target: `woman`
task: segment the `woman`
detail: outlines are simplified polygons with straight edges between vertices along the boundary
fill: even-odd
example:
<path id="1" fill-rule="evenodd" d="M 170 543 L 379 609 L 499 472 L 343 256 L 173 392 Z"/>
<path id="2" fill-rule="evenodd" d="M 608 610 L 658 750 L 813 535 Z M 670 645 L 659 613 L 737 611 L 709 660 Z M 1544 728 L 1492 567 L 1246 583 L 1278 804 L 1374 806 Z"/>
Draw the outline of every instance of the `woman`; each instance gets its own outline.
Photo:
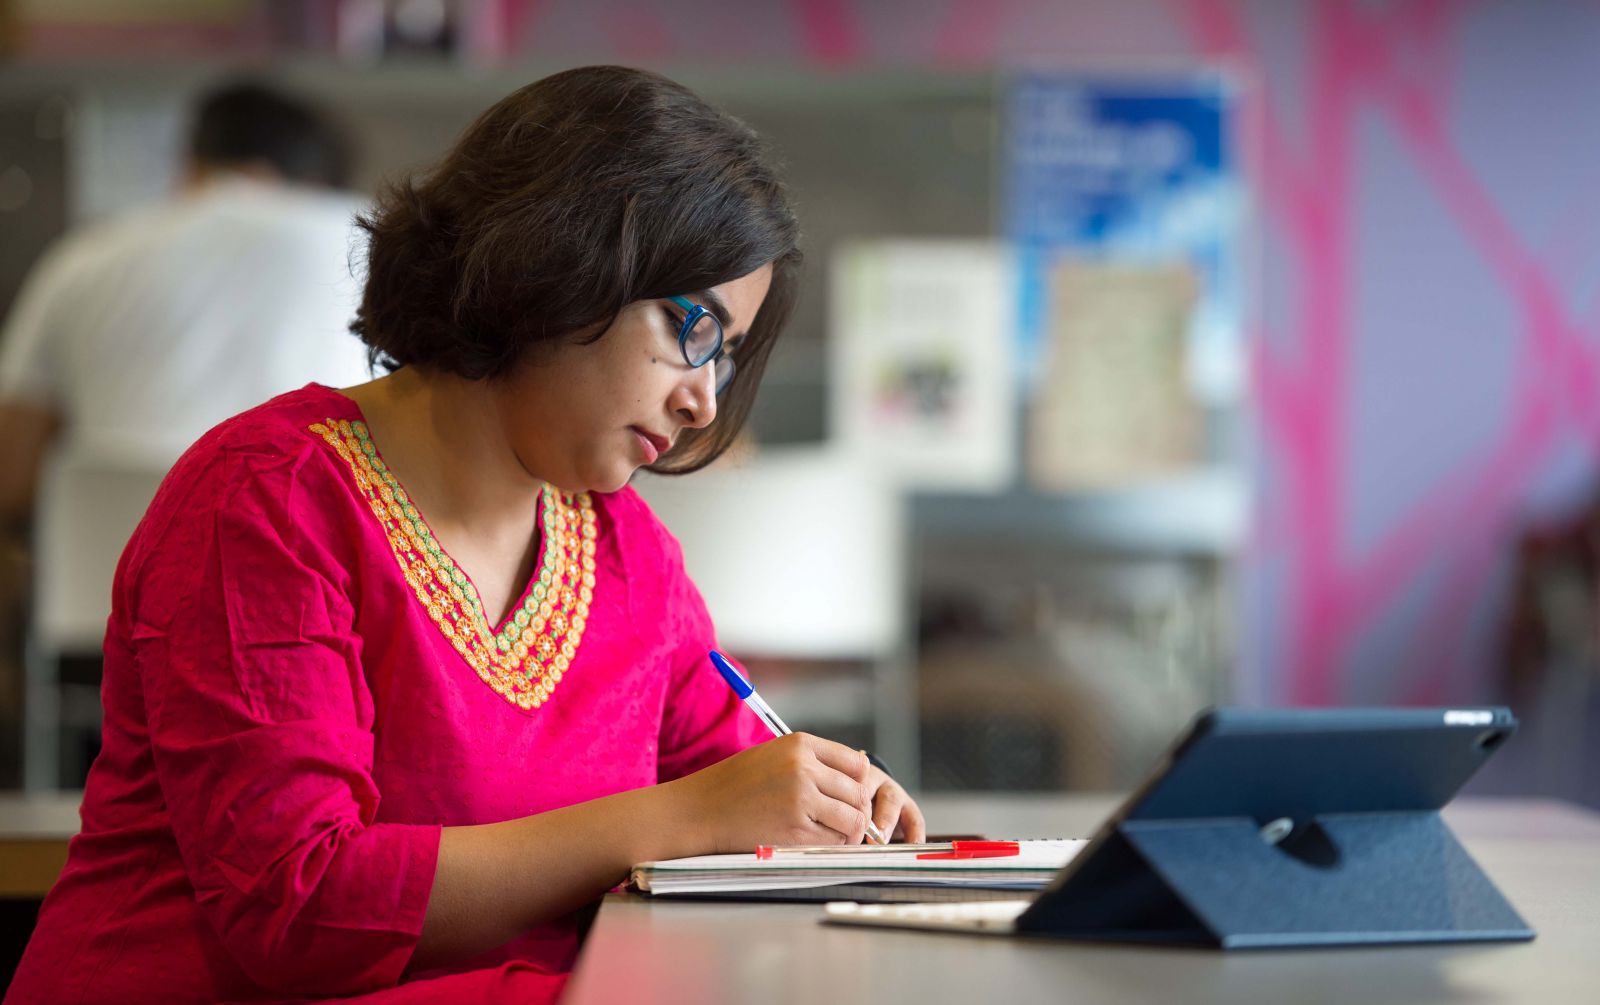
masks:
<path id="1" fill-rule="evenodd" d="M 387 1002 L 504 993 L 545 1001 L 558 994 L 592 904 L 636 862 L 782 843 L 860 842 L 868 819 L 913 841 L 923 838 L 922 817 L 902 789 L 853 749 L 803 734 L 772 741 L 705 662 L 713 628 L 672 539 L 625 484 L 639 466 L 686 472 L 712 461 L 734 438 L 794 297 L 797 225 L 752 132 L 665 78 L 606 66 L 569 71 L 525 87 L 482 115 L 429 178 L 393 187 L 371 213 L 368 283 L 354 329 L 391 374 L 341 393 L 313 384 L 239 416 L 206 435 L 175 467 L 123 555 L 106 645 L 104 748 L 88 779 L 81 834 L 45 907 L 7 1001 L 168 1002 L 363 995 Z"/>

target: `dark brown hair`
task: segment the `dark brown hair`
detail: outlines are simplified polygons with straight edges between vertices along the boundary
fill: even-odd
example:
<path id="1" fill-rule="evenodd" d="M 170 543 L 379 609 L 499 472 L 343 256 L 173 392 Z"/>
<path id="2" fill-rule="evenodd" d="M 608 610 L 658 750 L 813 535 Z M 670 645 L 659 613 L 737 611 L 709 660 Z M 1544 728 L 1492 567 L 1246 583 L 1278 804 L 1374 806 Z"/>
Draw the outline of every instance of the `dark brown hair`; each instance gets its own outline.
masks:
<path id="1" fill-rule="evenodd" d="M 684 430 L 677 445 L 651 469 L 678 474 L 704 467 L 731 444 L 748 415 L 766 360 L 793 307 L 799 264 L 798 227 L 783 186 L 754 131 L 666 78 L 633 68 L 598 66 L 564 71 L 523 87 L 480 115 L 431 174 L 390 185 L 360 223 L 370 236 L 365 294 L 352 329 L 368 346 L 373 359 L 390 369 L 414 365 L 473 379 L 504 378 L 536 344 L 572 337 L 598 338 L 628 303 L 702 291 L 773 264 L 772 286 L 737 355 L 737 375 L 719 400 L 718 420 L 702 430 Z"/>
<path id="2" fill-rule="evenodd" d="M 350 148 L 345 136 L 331 120 L 307 102 L 252 81 L 240 80 L 213 89 L 200 98 L 189 134 L 189 154 L 192 160 L 205 165 L 228 167 L 260 162 L 272 166 L 285 180 L 339 188 L 347 183 Z"/>

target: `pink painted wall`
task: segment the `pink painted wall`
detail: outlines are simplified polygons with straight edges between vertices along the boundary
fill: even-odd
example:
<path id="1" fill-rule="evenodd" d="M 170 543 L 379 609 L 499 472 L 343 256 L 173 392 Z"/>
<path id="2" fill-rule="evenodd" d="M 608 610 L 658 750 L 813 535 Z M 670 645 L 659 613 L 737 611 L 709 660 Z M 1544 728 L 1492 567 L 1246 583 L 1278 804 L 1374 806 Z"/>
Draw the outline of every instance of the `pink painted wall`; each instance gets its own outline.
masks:
<path id="1" fill-rule="evenodd" d="M 1600 125 L 1590 105 L 1600 57 L 1600 6 L 1580 3 L 1458 3 L 1238 5 L 1212 0 L 1185 0 L 1173 6 L 1202 52 L 1248 60 L 1260 67 L 1253 172 L 1265 229 L 1262 312 L 1254 338 L 1253 374 L 1262 444 L 1245 684 L 1263 699 L 1311 703 L 1441 702 L 1492 698 L 1510 544 L 1525 522 L 1569 509 L 1586 498 L 1600 465 L 1600 396 L 1596 396 L 1600 217 L 1592 193 L 1600 176 Z"/>
<path id="2" fill-rule="evenodd" d="M 1519 525 L 1581 502 L 1600 469 L 1600 245 L 1600 5 L 1573 0 L 1356 2 L 1348 0 L 1079 0 L 952 0 L 637 3 L 543 2 L 506 4 L 520 51 L 533 56 L 643 58 L 671 68 L 696 59 L 776 61 L 824 67 L 909 66 L 987 67 L 1040 59 L 1165 58 L 1224 60 L 1245 67 L 1257 82 L 1246 109 L 1249 172 L 1260 210 L 1262 285 L 1250 336 L 1259 446 L 1254 537 L 1247 559 L 1240 697 L 1277 703 L 1374 703 L 1479 700 L 1493 696 L 1494 652 L 1510 544 Z"/>

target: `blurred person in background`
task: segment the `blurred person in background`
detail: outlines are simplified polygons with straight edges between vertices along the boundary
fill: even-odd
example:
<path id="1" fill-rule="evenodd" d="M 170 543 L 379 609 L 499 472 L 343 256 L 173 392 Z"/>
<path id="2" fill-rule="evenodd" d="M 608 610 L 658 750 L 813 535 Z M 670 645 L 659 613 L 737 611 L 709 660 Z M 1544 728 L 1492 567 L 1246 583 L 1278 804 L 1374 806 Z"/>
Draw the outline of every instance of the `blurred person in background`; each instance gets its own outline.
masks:
<path id="1" fill-rule="evenodd" d="M 212 91 L 199 102 L 190 132 L 183 185 L 173 199 L 72 231 L 47 252 L 27 279 L 0 335 L 0 521 L 12 530 L 27 522 L 48 450 L 93 464 L 162 471 L 207 429 L 231 415 L 314 379 L 340 386 L 367 378 L 364 348 L 347 333 L 361 290 L 349 262 L 359 201 L 338 190 L 346 183 L 349 152 L 344 138 L 314 108 L 258 84 L 239 81 Z"/>
<path id="2" fill-rule="evenodd" d="M 676 541 L 627 483 L 639 467 L 681 475 L 709 464 L 734 442 L 797 293 L 800 233 L 785 190 L 754 132 L 668 79 L 620 67 L 582 67 L 527 85 L 482 114 L 431 174 L 390 187 L 363 223 L 370 235 L 366 286 L 354 329 L 391 372 L 343 391 L 313 383 L 235 417 L 204 436 L 174 467 L 122 556 L 105 647 L 103 749 L 88 775 L 80 831 L 44 907 L 6 1002 L 180 1003 L 360 995 L 365 1002 L 556 1000 L 598 899 L 640 862 L 782 844 L 860 844 L 869 822 L 911 841 L 924 840 L 924 820 L 910 796 L 862 751 L 803 733 L 774 739 L 707 662 L 716 634 Z M 852 519 L 847 498 L 823 519 Z"/>
<path id="3" fill-rule="evenodd" d="M 330 122 L 308 105 L 251 82 L 235 82 L 206 93 L 198 103 L 190 126 L 181 188 L 171 199 L 71 231 L 46 252 L 29 276 L 0 332 L 0 594 L 0 736 L 16 731 L 22 702 L 22 616 L 36 578 L 31 537 L 46 463 L 68 469 L 125 471 L 159 477 L 199 435 L 226 417 L 315 378 L 342 386 L 368 377 L 364 348 L 348 331 L 361 290 L 350 265 L 355 215 L 365 204 L 340 190 L 347 176 L 348 144 Z M 0 769 L 9 774 L 14 740 L 0 759 Z M 118 508 L 136 511 L 149 499 L 140 498 Z"/>

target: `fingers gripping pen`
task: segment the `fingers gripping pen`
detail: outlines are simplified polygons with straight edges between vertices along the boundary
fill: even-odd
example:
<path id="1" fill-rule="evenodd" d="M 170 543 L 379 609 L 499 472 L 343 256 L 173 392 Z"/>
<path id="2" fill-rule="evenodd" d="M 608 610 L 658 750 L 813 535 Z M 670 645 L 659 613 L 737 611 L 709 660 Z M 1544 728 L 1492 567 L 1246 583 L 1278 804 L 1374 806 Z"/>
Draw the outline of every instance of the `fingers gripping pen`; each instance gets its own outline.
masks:
<path id="1" fill-rule="evenodd" d="M 792 731 L 761 697 L 750 682 L 719 652 L 711 651 L 709 657 L 712 663 L 737 696 L 765 723 L 774 736 L 788 736 Z M 875 844 L 886 845 L 890 841 L 869 817 L 866 827 L 868 837 Z"/>

